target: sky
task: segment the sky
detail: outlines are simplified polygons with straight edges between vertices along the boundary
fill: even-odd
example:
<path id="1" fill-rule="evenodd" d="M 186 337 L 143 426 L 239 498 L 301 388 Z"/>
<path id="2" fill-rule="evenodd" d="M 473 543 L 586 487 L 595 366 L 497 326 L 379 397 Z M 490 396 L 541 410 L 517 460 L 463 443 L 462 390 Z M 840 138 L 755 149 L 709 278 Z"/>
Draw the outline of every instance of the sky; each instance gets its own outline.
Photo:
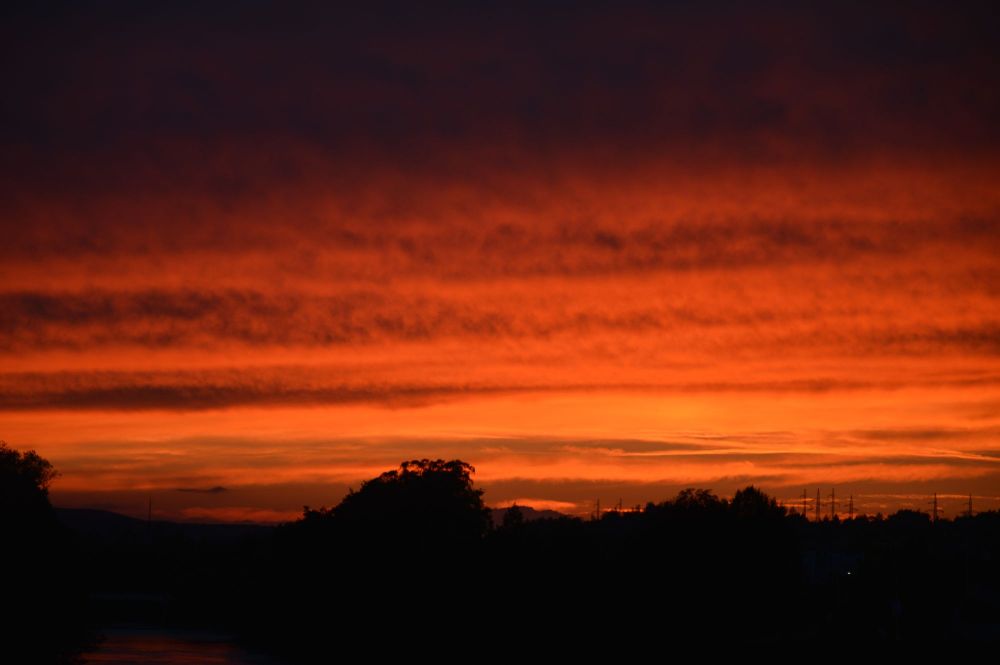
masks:
<path id="1" fill-rule="evenodd" d="M 469 461 L 489 505 L 528 505 L 576 514 L 664 500 L 685 487 L 709 488 L 724 497 L 751 483 L 795 507 L 821 496 L 823 510 L 872 512 L 930 508 L 935 492 L 946 516 L 1000 507 L 1000 22 L 989 3 L 512 2 L 508 3 L 287 3 L 282 2 L 42 3 L 0 10 L 3 92 L 0 106 L 0 441 L 45 455 L 60 473 L 50 489 L 55 505 L 104 509 L 168 519 L 276 522 L 300 517 L 303 506 L 332 506 L 351 488 L 411 458 Z"/>

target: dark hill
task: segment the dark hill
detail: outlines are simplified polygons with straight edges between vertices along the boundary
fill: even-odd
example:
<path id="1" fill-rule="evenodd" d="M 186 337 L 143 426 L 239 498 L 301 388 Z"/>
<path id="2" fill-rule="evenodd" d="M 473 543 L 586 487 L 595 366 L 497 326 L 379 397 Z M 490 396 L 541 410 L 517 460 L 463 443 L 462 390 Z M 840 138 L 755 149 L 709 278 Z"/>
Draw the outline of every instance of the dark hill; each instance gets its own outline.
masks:
<path id="1" fill-rule="evenodd" d="M 567 517 L 567 514 L 552 510 L 537 510 L 528 506 L 520 506 L 519 504 L 518 509 L 520 510 L 525 521 L 532 521 L 542 519 L 556 519 Z M 491 508 L 493 524 L 496 526 L 502 524 L 504 516 L 509 508 Z"/>
<path id="2" fill-rule="evenodd" d="M 108 511 L 91 509 L 54 508 L 59 521 L 68 528 L 84 537 L 98 539 L 139 540 L 147 537 L 150 532 L 158 536 L 165 535 L 209 543 L 224 543 L 237 541 L 247 536 L 253 536 L 269 532 L 273 527 L 267 525 L 218 523 L 188 523 L 157 520 L 150 522 Z"/>

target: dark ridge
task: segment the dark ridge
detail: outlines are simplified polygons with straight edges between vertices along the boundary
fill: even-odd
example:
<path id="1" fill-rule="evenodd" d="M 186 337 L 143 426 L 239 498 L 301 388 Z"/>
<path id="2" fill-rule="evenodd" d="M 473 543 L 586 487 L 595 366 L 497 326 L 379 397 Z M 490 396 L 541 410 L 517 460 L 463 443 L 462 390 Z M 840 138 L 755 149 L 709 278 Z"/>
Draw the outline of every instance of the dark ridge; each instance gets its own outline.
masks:
<path id="1" fill-rule="evenodd" d="M 158 534 L 177 536 L 215 543 L 223 543 L 235 541 L 249 535 L 256 535 L 270 532 L 274 526 L 259 524 L 237 523 L 196 523 L 155 520 L 151 522 L 109 511 L 93 509 L 63 508 L 55 507 L 55 513 L 60 523 L 82 536 L 102 538 L 113 537 L 143 537 L 151 529 Z"/>

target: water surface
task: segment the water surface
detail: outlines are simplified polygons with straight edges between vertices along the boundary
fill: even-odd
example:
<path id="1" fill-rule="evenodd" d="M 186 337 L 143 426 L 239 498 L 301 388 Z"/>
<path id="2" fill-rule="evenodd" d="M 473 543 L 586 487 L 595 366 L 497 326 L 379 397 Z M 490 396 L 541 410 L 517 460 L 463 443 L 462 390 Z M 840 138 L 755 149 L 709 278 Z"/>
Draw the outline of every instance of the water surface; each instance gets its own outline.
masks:
<path id="1" fill-rule="evenodd" d="M 281 665 L 281 662 L 239 646 L 231 635 L 207 631 L 155 628 L 114 628 L 101 631 L 105 638 L 95 652 L 85 654 L 86 663 L 124 665 L 222 665 Z"/>

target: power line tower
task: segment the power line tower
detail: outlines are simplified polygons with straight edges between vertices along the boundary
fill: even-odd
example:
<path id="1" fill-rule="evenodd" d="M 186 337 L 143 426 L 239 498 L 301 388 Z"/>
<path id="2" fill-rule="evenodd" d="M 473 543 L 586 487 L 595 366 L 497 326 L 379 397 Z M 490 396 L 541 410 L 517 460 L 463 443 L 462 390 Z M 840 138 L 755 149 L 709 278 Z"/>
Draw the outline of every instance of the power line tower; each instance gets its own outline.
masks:
<path id="1" fill-rule="evenodd" d="M 933 501 L 932 503 L 933 507 L 932 522 L 938 522 L 938 516 L 939 510 L 937 496 L 936 491 L 933 495 Z"/>
<path id="2" fill-rule="evenodd" d="M 807 500 L 807 490 L 803 488 L 802 503 L 802 514 L 804 518 L 808 519 L 808 514 L 807 509 L 808 505 Z"/>
<path id="3" fill-rule="evenodd" d="M 970 493 L 968 498 L 967 517 L 971 518 L 973 515 L 972 498 L 972 494 Z"/>
<path id="4" fill-rule="evenodd" d="M 831 520 L 834 520 L 836 517 L 836 508 L 835 491 L 835 487 L 831 491 Z"/>
<path id="5" fill-rule="evenodd" d="M 821 520 L 820 512 L 821 510 L 821 505 L 820 490 L 818 487 L 816 492 L 815 515 L 815 521 L 818 522 Z"/>
<path id="6" fill-rule="evenodd" d="M 854 511 L 853 500 L 853 494 L 852 494 L 850 495 L 849 496 L 849 520 L 853 520 Z"/>

